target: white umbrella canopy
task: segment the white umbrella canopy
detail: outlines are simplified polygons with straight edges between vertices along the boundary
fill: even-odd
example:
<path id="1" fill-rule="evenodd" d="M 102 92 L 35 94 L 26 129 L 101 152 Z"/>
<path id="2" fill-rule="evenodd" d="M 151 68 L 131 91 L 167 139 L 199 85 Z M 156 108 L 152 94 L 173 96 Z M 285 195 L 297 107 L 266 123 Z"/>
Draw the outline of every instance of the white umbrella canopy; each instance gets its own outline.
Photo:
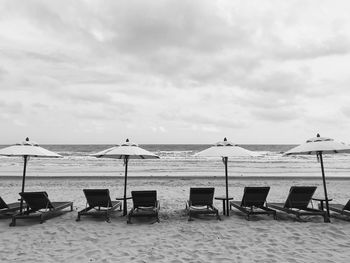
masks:
<path id="1" fill-rule="evenodd" d="M 231 157 L 252 157 L 259 156 L 259 154 L 255 152 L 245 149 L 231 142 L 227 141 L 227 137 L 223 139 L 225 140 L 218 142 L 209 148 L 195 154 L 195 156 L 200 157 L 221 157 L 225 166 L 225 170 L 226 192 L 226 212 L 228 216 L 229 214 L 228 189 L 228 172 L 227 168 L 228 158 Z"/>
<path id="2" fill-rule="evenodd" d="M 283 154 L 283 156 L 296 155 L 316 155 L 321 164 L 322 177 L 323 181 L 324 192 L 325 198 L 328 221 L 330 216 L 329 211 L 329 207 L 325 175 L 322 154 L 350 153 L 350 145 L 340 142 L 334 141 L 334 139 L 329 138 L 325 137 L 321 137 L 318 133 L 317 136 L 308 140 L 304 143 L 289 150 Z"/>
<path id="3" fill-rule="evenodd" d="M 122 159 L 124 160 L 125 170 L 124 189 L 123 206 L 123 215 L 125 216 L 127 213 L 126 195 L 127 183 L 127 179 L 128 163 L 129 159 L 159 159 L 160 157 L 153 153 L 141 148 L 137 144 L 130 142 L 128 138 L 125 143 L 107 149 L 91 155 L 100 158 L 105 158 Z"/>
<path id="4" fill-rule="evenodd" d="M 342 142 L 338 142 L 333 139 L 325 137 L 320 137 L 318 133 L 318 136 L 310 139 L 308 140 L 304 143 L 296 147 L 291 149 L 284 153 L 284 155 L 311 155 L 316 154 L 321 151 L 321 152 L 325 154 L 346 153 L 350 153 L 350 145 L 348 145 Z"/>
<path id="5" fill-rule="evenodd" d="M 224 137 L 224 141 L 218 142 L 216 144 L 209 148 L 195 154 L 195 156 L 210 157 L 251 157 L 258 156 L 259 154 L 255 152 L 245 149 L 237 145 L 230 142 L 225 138 Z"/>
<path id="6" fill-rule="evenodd" d="M 28 137 L 27 137 L 25 141 L 2 149 L 0 151 L 0 155 L 4 156 L 13 157 L 23 157 L 24 161 L 23 175 L 22 184 L 22 188 L 21 192 L 23 193 L 24 191 L 25 183 L 25 179 L 27 163 L 29 159 L 29 157 L 52 158 L 57 158 L 62 157 L 62 156 L 54 152 L 45 149 L 39 146 L 36 142 L 30 141 Z M 20 211 L 22 211 L 23 200 L 21 199 Z"/>
<path id="7" fill-rule="evenodd" d="M 22 157 L 23 156 L 33 157 L 50 158 L 55 158 L 62 157 L 62 156 L 56 153 L 43 148 L 38 145 L 37 143 L 29 141 L 29 138 L 27 138 L 26 141 L 4 148 L 0 150 L 0 155 L 11 157 L 12 156 Z"/>
<path id="8" fill-rule="evenodd" d="M 144 149 L 140 148 L 137 144 L 133 143 L 132 143 L 127 140 L 126 142 L 121 145 L 117 145 L 108 149 L 99 152 L 91 155 L 98 158 L 102 157 L 106 158 L 121 159 L 125 159 L 126 157 L 129 159 L 156 159 L 160 157 L 157 155 Z"/>

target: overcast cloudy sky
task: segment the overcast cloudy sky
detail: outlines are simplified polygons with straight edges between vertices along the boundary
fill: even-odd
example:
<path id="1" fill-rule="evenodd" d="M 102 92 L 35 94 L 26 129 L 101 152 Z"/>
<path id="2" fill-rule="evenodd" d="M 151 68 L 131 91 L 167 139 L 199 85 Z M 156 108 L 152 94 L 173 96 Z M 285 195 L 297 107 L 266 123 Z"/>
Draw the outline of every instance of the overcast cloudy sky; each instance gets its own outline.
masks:
<path id="1" fill-rule="evenodd" d="M 173 0 L 135 1 L 131 0 L 61 1 L 0 0 L 0 143 L 9 144 L 23 140 L 27 136 L 41 143 L 119 143 L 127 137 L 138 143 L 211 143 L 226 137 L 237 143 L 301 143 L 318 133 L 350 143 L 350 1 L 253 1 Z"/>

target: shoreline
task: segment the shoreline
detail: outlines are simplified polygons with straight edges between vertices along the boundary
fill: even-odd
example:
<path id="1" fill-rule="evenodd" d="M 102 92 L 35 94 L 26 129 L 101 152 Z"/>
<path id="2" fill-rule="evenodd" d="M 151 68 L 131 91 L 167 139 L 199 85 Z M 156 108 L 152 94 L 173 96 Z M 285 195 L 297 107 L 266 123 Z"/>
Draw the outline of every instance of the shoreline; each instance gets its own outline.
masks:
<path id="1" fill-rule="evenodd" d="M 78 175 L 70 176 L 42 176 L 27 176 L 24 178 L 31 180 L 37 180 L 35 179 L 44 180 L 58 180 L 62 179 L 66 180 L 69 179 L 78 180 L 82 179 L 87 180 L 105 180 L 124 179 L 124 176 L 76 176 Z M 229 176 L 229 179 L 235 180 L 239 179 L 248 180 L 313 180 L 322 179 L 321 175 L 319 176 L 290 176 L 285 176 Z M 198 179 L 218 179 L 220 180 L 226 178 L 223 176 L 208 176 L 204 175 L 194 176 L 168 176 L 164 175 L 154 176 L 139 175 L 135 176 L 127 176 L 128 180 L 161 179 L 195 180 Z M 350 176 L 326 176 L 326 181 L 333 181 L 350 180 Z M 18 180 L 22 180 L 23 176 L 19 176 L 0 176 L 0 180 L 9 180 L 13 179 Z"/>

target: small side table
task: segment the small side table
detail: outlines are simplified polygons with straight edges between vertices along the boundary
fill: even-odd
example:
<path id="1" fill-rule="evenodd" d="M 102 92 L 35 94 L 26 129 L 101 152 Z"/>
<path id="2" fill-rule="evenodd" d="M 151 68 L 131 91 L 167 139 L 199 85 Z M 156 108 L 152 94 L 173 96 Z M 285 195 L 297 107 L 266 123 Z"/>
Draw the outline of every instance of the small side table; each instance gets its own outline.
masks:
<path id="1" fill-rule="evenodd" d="M 324 202 L 327 200 L 324 198 L 312 198 L 312 200 L 319 201 L 320 203 L 320 207 L 319 205 L 320 210 L 322 210 L 323 212 L 324 208 Z M 329 202 L 334 200 L 332 199 L 328 199 Z"/>
<path id="2" fill-rule="evenodd" d="M 324 198 L 312 198 L 312 200 L 318 201 L 320 202 L 319 207 L 320 210 L 324 211 L 324 202 L 327 200 Z M 327 213 L 327 222 L 330 222 L 330 215 L 328 210 Z M 328 202 L 333 200 L 334 199 L 329 199 L 328 197 Z"/>
<path id="3" fill-rule="evenodd" d="M 225 215 L 229 216 L 229 208 L 228 204 L 229 200 L 233 200 L 233 197 L 228 197 L 228 198 L 221 196 L 217 197 L 215 197 L 215 200 L 222 200 L 223 204 L 223 215 Z M 227 207 L 228 209 L 225 208 Z"/>
<path id="4" fill-rule="evenodd" d="M 123 216 L 126 216 L 127 214 L 127 200 L 132 199 L 132 197 L 125 197 L 127 198 L 121 197 L 117 197 L 114 199 L 118 200 L 122 200 L 123 202 Z"/>

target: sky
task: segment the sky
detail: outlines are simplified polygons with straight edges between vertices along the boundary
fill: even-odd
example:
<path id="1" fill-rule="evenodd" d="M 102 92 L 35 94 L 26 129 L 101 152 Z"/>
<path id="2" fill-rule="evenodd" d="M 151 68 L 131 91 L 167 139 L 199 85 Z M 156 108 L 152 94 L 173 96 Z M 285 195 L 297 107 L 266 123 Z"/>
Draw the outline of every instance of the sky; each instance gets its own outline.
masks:
<path id="1" fill-rule="evenodd" d="M 158 143 L 214 143 L 226 137 L 231 141 L 240 144 L 299 144 L 319 133 L 323 136 L 350 143 L 350 1 L 284 1 L 146 0 L 84 0 L 31 1 L 0 0 L 0 144 L 10 144 L 23 141 L 26 136 L 41 144 L 119 144 L 127 138 L 139 144 Z"/>

